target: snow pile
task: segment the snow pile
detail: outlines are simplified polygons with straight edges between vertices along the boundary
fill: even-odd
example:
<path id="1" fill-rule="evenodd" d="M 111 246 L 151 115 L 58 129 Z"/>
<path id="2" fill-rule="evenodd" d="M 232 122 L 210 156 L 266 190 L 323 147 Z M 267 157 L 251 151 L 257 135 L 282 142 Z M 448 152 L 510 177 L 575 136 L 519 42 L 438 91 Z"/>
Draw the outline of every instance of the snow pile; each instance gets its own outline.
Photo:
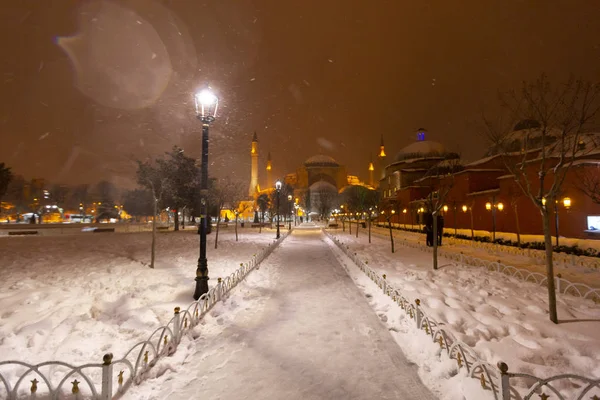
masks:
<path id="1" fill-rule="evenodd" d="M 549 321 L 547 311 L 547 295 L 545 288 L 478 268 L 453 266 L 442 258 L 440 262 L 441 268 L 437 272 L 432 270 L 431 254 L 422 252 L 417 249 L 402 247 L 395 253 L 391 254 L 389 240 L 374 236 L 370 245 L 365 234 L 358 238 L 338 232 L 337 238 L 379 275 L 386 274 L 389 283 L 400 290 L 414 304 L 415 299 L 420 299 L 423 312 L 436 321 L 458 339 L 474 349 L 479 358 L 494 366 L 499 360 L 507 363 L 511 372 L 525 373 L 544 378 L 565 373 L 572 373 L 596 379 L 600 378 L 600 331 L 596 328 L 600 317 L 600 308 L 591 301 L 569 296 L 559 296 L 558 301 L 560 324 L 556 325 Z M 452 372 L 447 362 L 429 366 L 431 338 L 422 335 L 429 344 L 423 344 L 422 354 L 406 348 L 407 335 L 400 335 L 398 342 L 409 355 L 413 354 L 416 363 L 430 370 Z M 403 332 L 402 322 L 405 317 L 388 316 L 392 331 Z M 554 386 L 571 394 L 567 381 L 560 381 Z M 376 310 L 389 310 L 389 299 L 377 303 Z"/>

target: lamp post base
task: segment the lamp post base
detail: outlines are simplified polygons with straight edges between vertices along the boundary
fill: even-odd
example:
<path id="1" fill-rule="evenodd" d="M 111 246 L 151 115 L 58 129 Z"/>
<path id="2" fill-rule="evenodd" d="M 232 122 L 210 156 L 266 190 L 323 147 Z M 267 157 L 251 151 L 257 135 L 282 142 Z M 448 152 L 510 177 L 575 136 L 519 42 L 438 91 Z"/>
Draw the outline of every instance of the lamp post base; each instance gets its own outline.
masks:
<path id="1" fill-rule="evenodd" d="M 197 301 L 203 294 L 208 293 L 209 288 L 208 287 L 208 277 L 197 277 L 195 278 L 196 284 L 195 290 L 193 298 Z"/>

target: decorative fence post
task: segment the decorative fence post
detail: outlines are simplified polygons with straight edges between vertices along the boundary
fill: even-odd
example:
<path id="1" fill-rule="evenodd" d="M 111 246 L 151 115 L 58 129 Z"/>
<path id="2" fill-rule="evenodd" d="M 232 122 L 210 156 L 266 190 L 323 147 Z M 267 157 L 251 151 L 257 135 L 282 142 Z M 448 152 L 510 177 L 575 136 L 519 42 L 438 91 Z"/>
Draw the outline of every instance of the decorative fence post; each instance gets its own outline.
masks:
<path id="1" fill-rule="evenodd" d="M 500 400 L 510 400 L 510 385 L 509 381 L 510 377 L 508 373 L 508 365 L 500 360 L 497 365 L 500 370 L 500 382 L 499 386 L 500 392 Z"/>
<path id="2" fill-rule="evenodd" d="M 173 333 L 174 337 L 173 340 L 176 347 L 179 344 L 180 340 L 180 334 L 181 336 L 180 329 L 180 307 L 175 307 L 174 310 L 174 328 Z"/>
<path id="3" fill-rule="evenodd" d="M 102 375 L 102 384 L 100 400 L 111 400 L 113 391 L 112 388 L 113 364 L 112 365 L 113 353 L 108 353 L 103 356 Z"/>
<path id="4" fill-rule="evenodd" d="M 559 272 L 556 276 L 555 280 L 556 290 L 560 295 L 561 291 L 560 285 L 562 276 Z"/>
<path id="5" fill-rule="evenodd" d="M 420 329 L 421 325 L 421 320 L 422 316 L 420 308 L 420 299 L 416 299 L 415 302 L 416 305 L 415 310 L 415 317 L 417 328 Z"/>
<path id="6" fill-rule="evenodd" d="M 219 277 L 218 279 L 217 292 L 218 293 L 217 296 L 219 302 L 222 298 L 222 278 Z"/>
<path id="7" fill-rule="evenodd" d="M 387 287 L 386 274 L 383 274 L 383 280 L 382 285 L 383 293 L 386 294 L 387 294 Z"/>

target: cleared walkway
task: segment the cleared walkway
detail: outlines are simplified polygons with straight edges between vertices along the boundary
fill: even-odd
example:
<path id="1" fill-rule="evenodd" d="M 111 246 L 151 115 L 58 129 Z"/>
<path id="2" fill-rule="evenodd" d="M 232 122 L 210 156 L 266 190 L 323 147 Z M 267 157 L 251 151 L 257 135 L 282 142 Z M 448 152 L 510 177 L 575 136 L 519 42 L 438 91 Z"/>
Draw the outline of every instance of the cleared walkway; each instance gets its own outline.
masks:
<path id="1" fill-rule="evenodd" d="M 258 307 L 239 312 L 225 327 L 223 333 L 214 337 L 197 340 L 197 352 L 185 368 L 187 374 L 197 374 L 185 389 L 163 394 L 169 399 L 370 399 L 430 400 L 434 398 L 418 379 L 416 367 L 407 360 L 387 330 L 369 306 L 363 294 L 354 284 L 339 264 L 320 231 L 299 229 L 287 238 L 260 268 L 272 276 L 272 284 L 262 290 Z"/>

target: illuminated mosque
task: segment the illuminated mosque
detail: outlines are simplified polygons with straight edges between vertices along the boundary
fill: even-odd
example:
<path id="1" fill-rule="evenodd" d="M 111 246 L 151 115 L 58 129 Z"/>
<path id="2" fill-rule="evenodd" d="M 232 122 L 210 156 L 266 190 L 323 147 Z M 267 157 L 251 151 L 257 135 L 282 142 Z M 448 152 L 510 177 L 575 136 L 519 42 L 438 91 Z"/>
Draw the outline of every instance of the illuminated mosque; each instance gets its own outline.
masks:
<path id="1" fill-rule="evenodd" d="M 282 180 L 283 183 L 293 188 L 293 193 L 296 203 L 310 194 L 311 212 L 316 212 L 321 197 L 325 194 L 336 196 L 344 191 L 348 186 L 357 185 L 373 188 L 373 163 L 369 163 L 369 184 L 362 183 L 357 176 L 348 174 L 345 166 L 341 165 L 332 157 L 323 154 L 319 154 L 310 157 L 293 172 L 285 174 Z M 259 150 L 257 133 L 254 133 L 251 144 L 251 173 L 248 194 L 254 201 L 262 194 L 270 194 L 274 189 L 275 182 L 272 175 L 273 166 L 270 153 L 268 153 L 265 169 L 266 173 L 265 186 L 261 187 L 259 183 Z"/>

